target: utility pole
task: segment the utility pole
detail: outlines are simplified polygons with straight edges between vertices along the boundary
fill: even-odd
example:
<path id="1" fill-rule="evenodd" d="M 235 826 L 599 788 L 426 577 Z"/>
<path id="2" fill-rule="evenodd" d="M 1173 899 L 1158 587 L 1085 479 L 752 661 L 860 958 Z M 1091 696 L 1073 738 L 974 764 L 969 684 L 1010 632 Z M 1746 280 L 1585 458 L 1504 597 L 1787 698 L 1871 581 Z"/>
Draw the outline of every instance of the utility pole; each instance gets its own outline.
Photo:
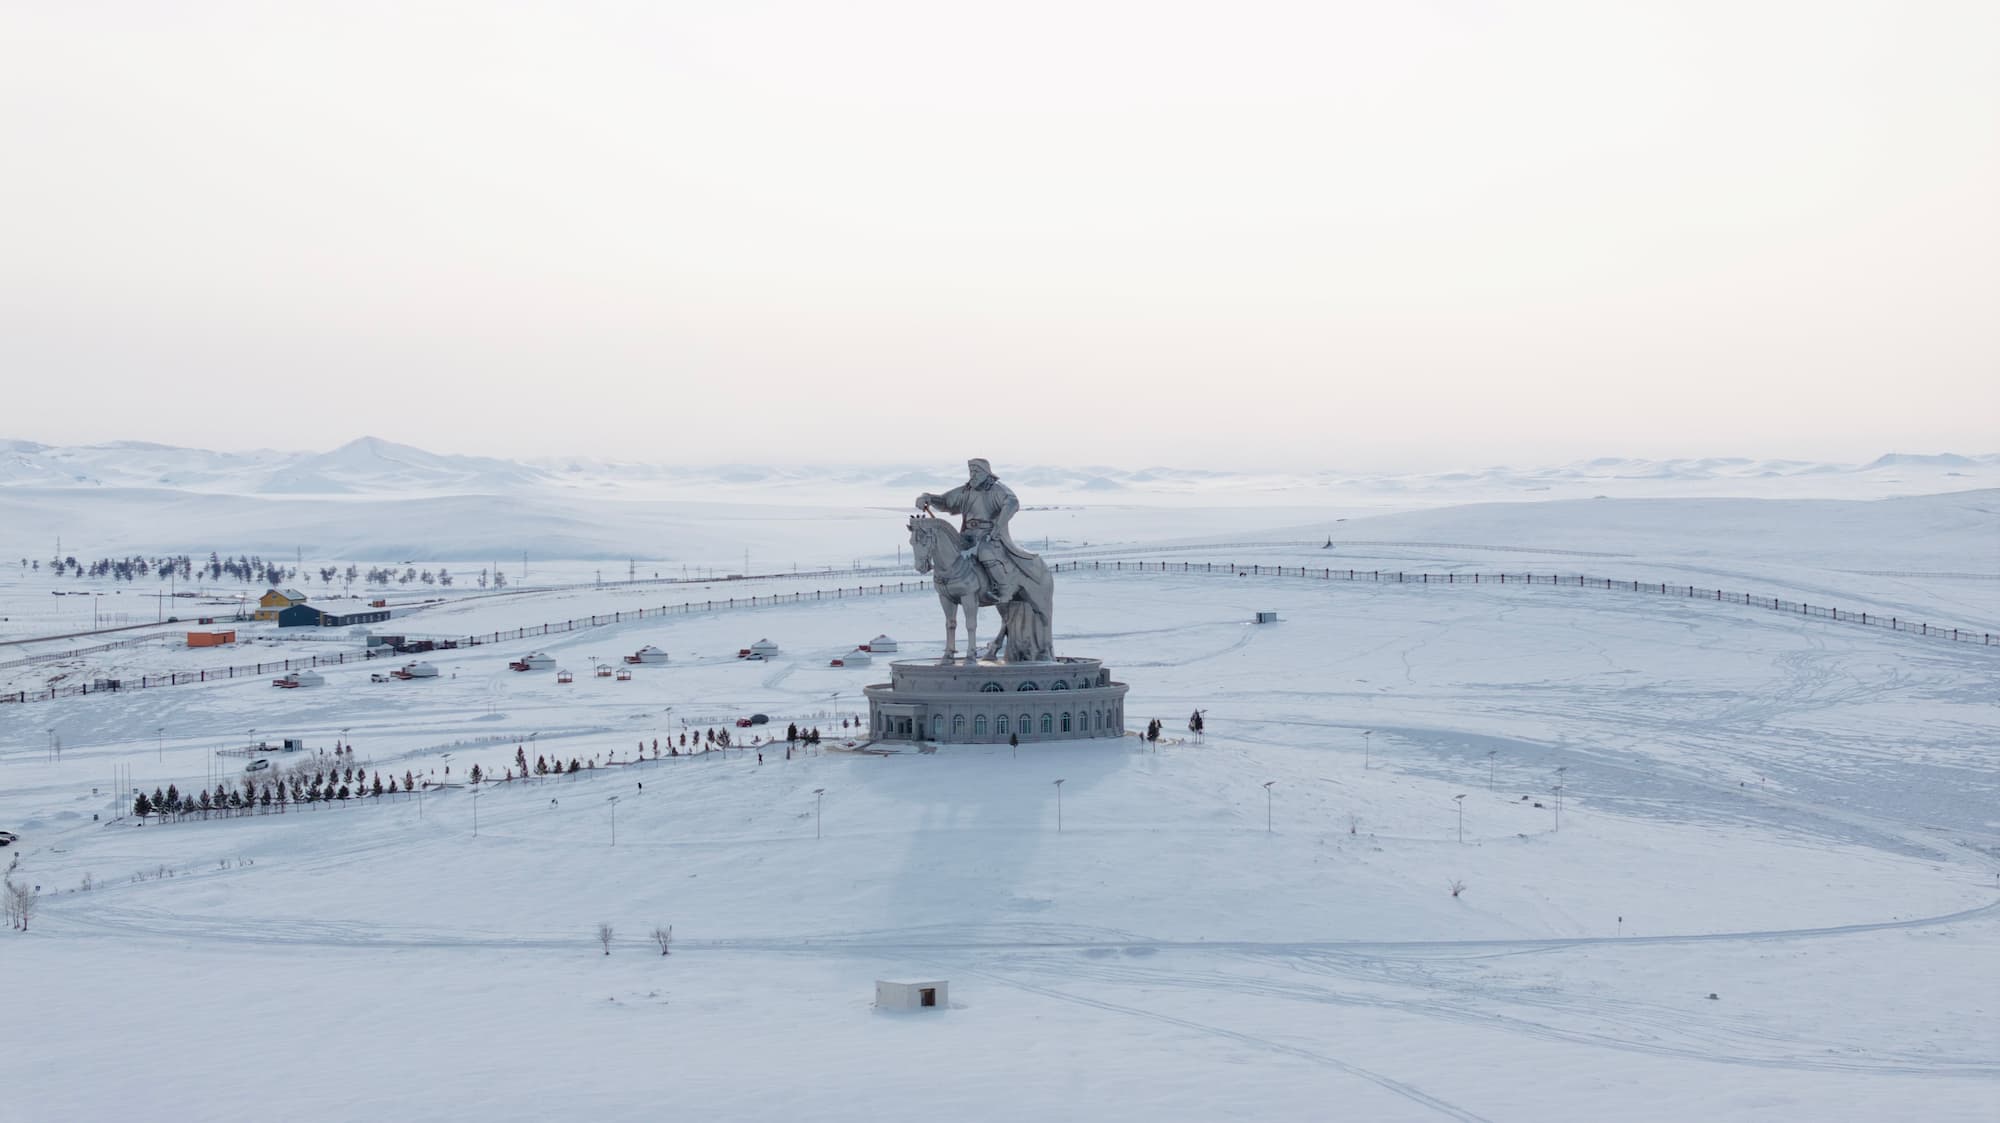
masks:
<path id="1" fill-rule="evenodd" d="M 1560 815 L 1562 804 L 1562 796 L 1563 788 L 1562 784 L 1556 784 L 1552 790 L 1555 800 L 1555 827 L 1555 831 L 1559 833 L 1560 825 Z"/>
<path id="2" fill-rule="evenodd" d="M 1458 843 L 1463 845 L 1463 801 L 1466 797 L 1463 793 L 1453 797 L 1457 807 L 1457 827 Z"/>
<path id="3" fill-rule="evenodd" d="M 616 808 L 619 798 L 617 795 L 611 795 L 607 801 L 610 805 L 611 825 L 611 844 L 614 848 L 616 844 Z"/>
<path id="4" fill-rule="evenodd" d="M 1273 833 L 1272 818 L 1272 787 L 1276 781 L 1267 781 L 1262 784 L 1267 796 L 1267 833 Z"/>
<path id="5" fill-rule="evenodd" d="M 825 789 L 817 787 L 814 791 L 815 797 L 815 840 L 821 839 L 821 803 Z"/>
<path id="6" fill-rule="evenodd" d="M 1056 791 L 1058 810 L 1058 830 L 1060 834 L 1063 830 L 1062 815 L 1062 803 L 1061 798 L 1062 786 L 1065 782 L 1064 778 L 1053 781 Z"/>

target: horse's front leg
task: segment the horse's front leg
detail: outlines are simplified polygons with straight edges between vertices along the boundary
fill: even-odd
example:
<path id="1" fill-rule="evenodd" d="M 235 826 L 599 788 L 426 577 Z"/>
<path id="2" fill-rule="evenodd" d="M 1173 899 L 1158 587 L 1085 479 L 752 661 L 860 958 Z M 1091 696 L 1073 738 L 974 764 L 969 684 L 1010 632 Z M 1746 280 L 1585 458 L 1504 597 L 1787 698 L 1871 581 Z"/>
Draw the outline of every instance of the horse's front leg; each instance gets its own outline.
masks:
<path id="1" fill-rule="evenodd" d="M 941 590 L 939 595 L 946 622 L 947 632 L 944 660 L 955 659 L 956 651 L 955 640 L 957 625 L 956 604 Z"/>
<path id="2" fill-rule="evenodd" d="M 963 603 L 968 639 L 966 661 L 971 664 L 978 661 L 977 624 L 978 601 L 976 595 L 966 599 Z"/>

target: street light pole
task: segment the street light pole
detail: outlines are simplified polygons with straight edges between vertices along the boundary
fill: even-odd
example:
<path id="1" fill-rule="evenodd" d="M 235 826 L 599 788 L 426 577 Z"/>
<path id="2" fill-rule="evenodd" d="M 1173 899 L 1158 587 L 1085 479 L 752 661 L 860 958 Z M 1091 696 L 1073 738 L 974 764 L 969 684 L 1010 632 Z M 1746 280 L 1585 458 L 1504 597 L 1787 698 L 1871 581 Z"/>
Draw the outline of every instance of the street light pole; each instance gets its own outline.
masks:
<path id="1" fill-rule="evenodd" d="M 813 790 L 815 795 L 815 840 L 821 839 L 821 807 L 825 788 L 818 788 Z"/>
<path id="2" fill-rule="evenodd" d="M 1363 732 L 1364 740 L 1364 771 L 1370 767 L 1370 759 L 1372 744 L 1372 730 L 1366 730 Z"/>
<path id="3" fill-rule="evenodd" d="M 1463 845 L 1463 801 L 1466 797 L 1463 793 L 1453 797 L 1457 807 L 1457 829 L 1458 843 Z"/>
<path id="4" fill-rule="evenodd" d="M 1267 796 L 1267 833 L 1273 833 L 1272 818 L 1272 787 L 1276 781 L 1267 781 L 1262 784 Z"/>
<path id="5" fill-rule="evenodd" d="M 1495 780 L 1497 769 L 1497 750 L 1490 750 L 1487 754 L 1489 761 L 1489 791 L 1495 791 Z"/>
<path id="6" fill-rule="evenodd" d="M 1555 831 L 1559 833 L 1560 825 L 1560 815 L 1562 803 L 1562 798 L 1563 786 L 1557 783 L 1552 790 L 1555 797 Z"/>
<path id="7" fill-rule="evenodd" d="M 158 739 L 156 747 L 157 751 L 156 759 L 163 762 L 163 742 L 164 726 L 156 728 L 156 736 Z"/>
<path id="8" fill-rule="evenodd" d="M 609 796 L 607 801 L 610 805 L 611 829 L 611 845 L 615 848 L 616 842 L 616 809 L 619 798 L 617 795 Z"/>
<path id="9" fill-rule="evenodd" d="M 472 796 L 474 827 L 473 836 L 478 838 L 478 817 L 477 808 L 480 792 L 477 788 L 473 788 L 471 795 Z"/>
<path id="10" fill-rule="evenodd" d="M 1062 811 L 1062 802 L 1061 798 L 1062 786 L 1065 782 L 1064 778 L 1053 781 L 1056 791 L 1058 810 L 1058 830 L 1060 834 L 1063 830 Z"/>

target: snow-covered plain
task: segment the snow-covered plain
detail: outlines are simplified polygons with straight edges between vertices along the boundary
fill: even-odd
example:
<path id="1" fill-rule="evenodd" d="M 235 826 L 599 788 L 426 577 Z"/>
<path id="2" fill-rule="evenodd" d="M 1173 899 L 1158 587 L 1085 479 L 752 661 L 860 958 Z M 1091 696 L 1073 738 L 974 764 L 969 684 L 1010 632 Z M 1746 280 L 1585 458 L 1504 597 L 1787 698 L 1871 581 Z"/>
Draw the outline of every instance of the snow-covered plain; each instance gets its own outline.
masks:
<path id="1" fill-rule="evenodd" d="M 0 828 L 20 832 L 14 878 L 43 886 L 32 932 L 0 941 L 0 1082 L 20 1119 L 152 1110 L 199 1118 L 931 1118 L 1518 1120 L 1989 1119 L 2000 1096 L 1999 651 L 1710 603 L 1575 589 L 1352 584 L 1188 573 L 1084 572 L 1059 586 L 1058 650 L 1101 657 L 1131 689 L 1128 717 L 1164 719 L 1170 740 L 875 755 L 841 751 L 840 722 L 887 669 L 827 665 L 877 632 L 899 637 L 905 659 L 939 654 L 941 613 L 928 592 L 687 614 L 436 655 L 438 680 L 371 684 L 368 667 L 327 669 L 325 686 L 286 692 L 255 679 L 0 707 Z M 1364 517 L 1265 509 L 1213 521 L 1182 506 L 1024 512 L 1021 536 L 1066 539 L 1075 555 L 1482 571 L 1530 567 L 1828 595 L 1845 606 L 1902 605 L 1970 624 L 1997 620 L 1992 493 L 1871 503 L 1587 500 Z M 244 758 L 215 753 L 261 737 L 301 736 L 316 750 L 346 735 L 370 770 L 452 782 L 422 798 L 173 825 L 114 820 L 114 769 L 144 791 L 238 778 Z M 397 629 L 461 635 L 704 596 L 652 586 L 473 596 L 409 614 Z M 781 745 L 634 764 L 635 747 L 756 712 L 822 728 L 828 751 L 788 759 Z M 850 535 L 819 560 L 893 560 L 892 513 L 799 507 L 795 530 Z M 574 778 L 468 789 L 466 770 L 510 768 L 516 748 L 597 763 Z M 953 1008 L 919 1017 L 871 1010 L 874 979 L 949 979 Z M 185 668 L 197 653 L 147 645 L 75 661 L 69 675 Z M 588 668 L 651 643 L 674 659 L 616 682 Z M 688 530 L 726 559 L 733 528 L 687 504 Z M 577 678 L 504 666 L 539 648 Z M 766 664 L 731 657 L 765 635 L 785 652 Z M 754 582 L 756 593 L 844 583 L 804 577 Z M 644 938 L 654 924 L 676 925 L 669 959 Z M 598 563 L 566 562 L 547 571 L 587 582 Z M 1181 730 L 1195 707 L 1209 715 L 1203 744 Z M 10 605 L 48 594 L 16 576 Z M 608 958 L 592 935 L 601 921 L 618 930 Z"/>

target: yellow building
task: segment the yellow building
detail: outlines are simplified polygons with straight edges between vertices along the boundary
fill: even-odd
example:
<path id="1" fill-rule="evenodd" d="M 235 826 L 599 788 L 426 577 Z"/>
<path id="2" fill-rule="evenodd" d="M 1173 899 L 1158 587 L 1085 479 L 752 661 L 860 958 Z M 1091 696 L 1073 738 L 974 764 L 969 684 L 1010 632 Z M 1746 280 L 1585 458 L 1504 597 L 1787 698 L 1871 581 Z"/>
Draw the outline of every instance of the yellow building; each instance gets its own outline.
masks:
<path id="1" fill-rule="evenodd" d="M 253 614 L 253 620 L 268 621 L 275 622 L 283 609 L 306 602 L 308 597 L 294 589 L 274 589 L 269 590 L 260 598 L 259 607 Z"/>

